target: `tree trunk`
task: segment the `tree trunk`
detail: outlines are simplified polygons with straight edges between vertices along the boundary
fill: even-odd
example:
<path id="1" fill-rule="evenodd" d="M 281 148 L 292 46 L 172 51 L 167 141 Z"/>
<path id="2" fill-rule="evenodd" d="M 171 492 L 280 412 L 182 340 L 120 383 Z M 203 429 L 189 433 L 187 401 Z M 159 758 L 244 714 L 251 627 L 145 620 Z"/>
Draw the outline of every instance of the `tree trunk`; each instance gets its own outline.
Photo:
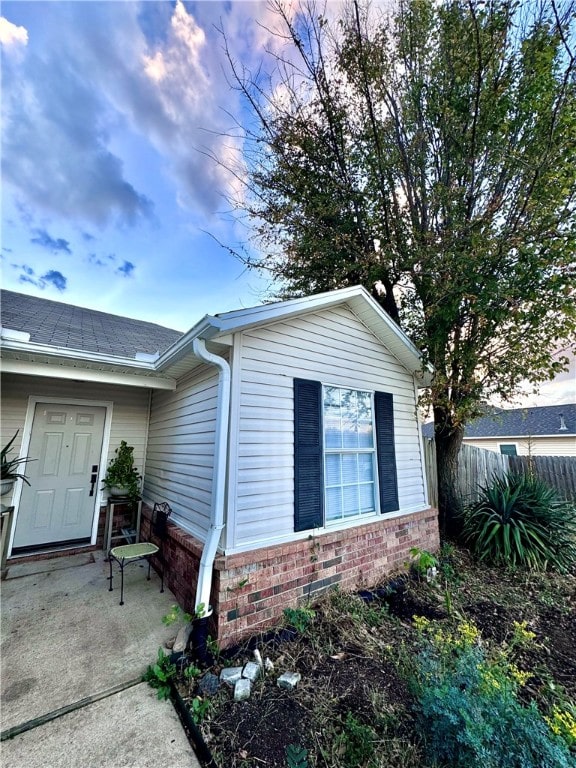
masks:
<path id="1" fill-rule="evenodd" d="M 442 537 L 456 538 L 460 531 L 460 523 L 457 515 L 461 510 L 461 502 L 456 493 L 458 470 L 458 456 L 464 433 L 463 427 L 453 427 L 451 416 L 444 408 L 434 408 L 436 455 L 440 530 Z"/>

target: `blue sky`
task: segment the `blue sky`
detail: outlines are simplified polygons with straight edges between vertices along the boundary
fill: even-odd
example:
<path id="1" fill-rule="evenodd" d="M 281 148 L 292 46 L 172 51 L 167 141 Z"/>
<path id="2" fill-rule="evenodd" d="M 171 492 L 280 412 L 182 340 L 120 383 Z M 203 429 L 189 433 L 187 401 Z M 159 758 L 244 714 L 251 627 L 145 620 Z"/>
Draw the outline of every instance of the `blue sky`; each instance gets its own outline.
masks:
<path id="1" fill-rule="evenodd" d="M 268 279 L 246 269 L 215 240 L 233 247 L 247 234 L 230 216 L 226 197 L 239 191 L 234 178 L 209 156 L 215 156 L 229 164 L 242 164 L 242 144 L 232 116 L 242 116 L 237 94 L 229 86 L 222 39 L 214 26 L 223 27 L 233 56 L 247 66 L 254 68 L 274 42 L 267 29 L 272 23 L 266 3 L 237 1 L 87 2 L 3 2 L 0 28 L 3 73 L 2 122 L 2 281 L 4 288 L 101 310 L 149 320 L 184 331 L 203 315 L 260 303 L 266 296 Z"/>

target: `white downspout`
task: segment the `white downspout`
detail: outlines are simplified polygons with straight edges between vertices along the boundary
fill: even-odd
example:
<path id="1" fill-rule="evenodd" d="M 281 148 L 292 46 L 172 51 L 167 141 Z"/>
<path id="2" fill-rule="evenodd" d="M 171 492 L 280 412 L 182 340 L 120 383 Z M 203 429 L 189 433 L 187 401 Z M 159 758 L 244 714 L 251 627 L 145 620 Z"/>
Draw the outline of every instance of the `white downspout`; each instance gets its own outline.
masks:
<path id="1" fill-rule="evenodd" d="M 205 340 L 197 337 L 193 341 L 193 350 L 195 355 L 204 361 L 217 367 L 219 371 L 219 376 L 217 397 L 216 440 L 210 526 L 205 544 L 202 553 L 198 578 L 195 609 L 202 604 L 206 612 L 209 607 L 214 561 L 224 523 L 224 511 L 226 484 L 227 454 L 231 376 L 230 367 L 227 361 L 221 357 L 209 352 L 206 348 Z"/>

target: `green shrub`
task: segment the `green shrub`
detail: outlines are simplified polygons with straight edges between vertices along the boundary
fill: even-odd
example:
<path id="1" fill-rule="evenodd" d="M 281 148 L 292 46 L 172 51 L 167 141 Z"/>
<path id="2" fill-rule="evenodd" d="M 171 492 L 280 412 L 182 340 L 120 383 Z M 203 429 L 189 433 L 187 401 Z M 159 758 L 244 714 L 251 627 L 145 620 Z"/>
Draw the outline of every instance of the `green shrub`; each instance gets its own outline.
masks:
<path id="1" fill-rule="evenodd" d="M 491 485 L 481 488 L 481 498 L 463 512 L 463 540 L 481 560 L 494 564 L 528 567 L 535 570 L 555 569 L 565 573 L 576 561 L 576 510 L 574 505 L 560 498 L 556 491 L 535 476 L 522 474 L 509 474 L 501 478 L 494 479 Z"/>
<path id="2" fill-rule="evenodd" d="M 565 742 L 549 727 L 534 703 L 525 708 L 517 698 L 517 690 L 530 676 L 522 672 L 503 655 L 490 659 L 478 641 L 478 630 L 471 624 L 463 622 L 454 633 L 447 632 L 420 618 L 415 624 L 421 631 L 421 649 L 415 660 L 410 682 L 417 699 L 416 711 L 426 745 L 426 752 L 433 762 L 453 768 L 574 768 L 575 763 Z"/>

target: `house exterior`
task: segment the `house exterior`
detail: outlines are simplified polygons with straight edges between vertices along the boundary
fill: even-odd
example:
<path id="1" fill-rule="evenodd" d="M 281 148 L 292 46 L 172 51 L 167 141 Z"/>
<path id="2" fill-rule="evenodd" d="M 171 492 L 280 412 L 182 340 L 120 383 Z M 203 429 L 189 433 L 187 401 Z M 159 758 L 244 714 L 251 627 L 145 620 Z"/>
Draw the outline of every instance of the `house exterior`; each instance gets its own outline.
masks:
<path id="1" fill-rule="evenodd" d="M 143 476 L 145 511 L 156 501 L 167 501 L 174 511 L 165 550 L 168 584 L 188 611 L 200 604 L 213 606 L 212 629 L 222 644 L 274 623 L 284 610 L 336 583 L 344 589 L 373 584 L 406 560 L 411 546 L 434 550 L 438 544 L 437 512 L 428 505 L 422 441 L 416 411 L 418 388 L 429 384 L 431 374 L 414 346 L 361 286 L 203 318 L 184 335 L 155 325 L 2 291 L 2 446 L 19 429 L 18 451 L 39 460 L 28 465 L 31 487 L 17 485 L 13 496 L 17 519 L 9 541 L 11 556 L 75 546 L 97 546 L 105 496 L 100 483 L 107 464 L 122 439 L 134 446 L 137 464 Z"/>
<path id="2" fill-rule="evenodd" d="M 466 427 L 463 443 L 508 455 L 559 456 L 576 456 L 576 403 L 561 405 L 533 407 L 505 410 L 496 408 L 491 414 L 477 420 Z"/>

